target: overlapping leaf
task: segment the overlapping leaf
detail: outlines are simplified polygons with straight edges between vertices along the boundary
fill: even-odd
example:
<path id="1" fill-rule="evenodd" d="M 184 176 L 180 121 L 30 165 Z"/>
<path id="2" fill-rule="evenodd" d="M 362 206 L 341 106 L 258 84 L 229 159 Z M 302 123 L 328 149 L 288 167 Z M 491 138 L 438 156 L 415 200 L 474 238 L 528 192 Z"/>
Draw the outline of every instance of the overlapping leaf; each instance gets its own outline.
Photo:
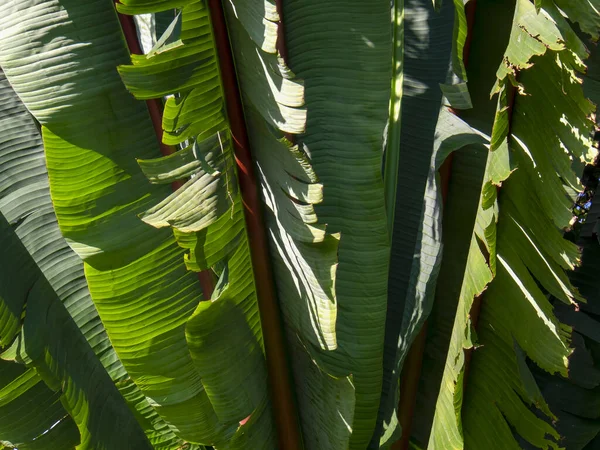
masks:
<path id="1" fill-rule="evenodd" d="M 286 138 L 284 132 L 298 134 L 304 130 L 306 123 L 304 83 L 292 73 L 278 52 L 279 15 L 273 3 L 259 0 L 251 2 L 229 2 L 225 3 L 228 24 L 248 125 L 250 142 L 260 178 L 262 195 L 267 209 L 267 218 L 279 296 L 286 321 L 303 340 L 325 350 L 334 350 L 337 346 L 335 331 L 337 309 L 334 286 L 337 263 L 337 243 L 339 236 L 328 235 L 324 224 L 318 222 L 313 205 L 322 202 L 322 187 L 303 150 Z"/>
<path id="2" fill-rule="evenodd" d="M 451 62 L 452 28 L 452 5 L 448 3 L 438 15 L 427 0 L 400 2 L 396 4 L 395 42 L 396 60 L 393 100 L 398 106 L 392 106 L 386 154 L 386 196 L 394 196 L 394 202 L 388 201 L 389 223 L 393 224 L 392 249 L 390 264 L 384 362 L 384 380 L 377 428 L 371 447 L 388 446 L 398 439 L 400 431 L 396 420 L 399 390 L 399 377 L 408 349 L 429 313 L 441 256 L 441 208 L 436 173 L 448 152 L 443 149 L 438 153 L 439 143 L 434 142 L 442 98 L 439 85 L 446 80 Z M 399 163 L 393 165 L 394 154 Z"/>
<path id="3" fill-rule="evenodd" d="M 315 213 L 314 205 L 323 202 L 323 188 L 303 148 L 293 142 L 306 127 L 306 112 L 304 82 L 290 71 L 278 50 L 282 46 L 278 12 L 273 3 L 259 0 L 250 2 L 235 1 L 226 3 L 226 13 L 244 104 L 252 152 L 256 161 L 266 213 L 266 220 L 269 234 L 278 294 L 289 336 L 290 349 L 294 362 L 296 388 L 306 448 L 347 448 L 351 430 L 355 391 L 347 387 L 352 385 L 345 377 L 337 380 L 315 366 L 306 353 L 308 345 L 327 351 L 335 350 L 338 346 L 336 335 L 337 302 L 335 290 L 339 234 L 330 234 Z"/>
<path id="4" fill-rule="evenodd" d="M 156 227 L 172 227 L 180 245 L 189 251 L 185 256 L 187 268 L 193 270 L 212 270 L 221 278 L 210 302 L 199 304 L 185 325 L 185 336 L 194 367 L 201 379 L 209 404 L 218 420 L 207 427 L 205 432 L 214 433 L 213 441 L 218 448 L 270 448 L 274 446 L 274 432 L 268 398 L 261 329 L 249 251 L 234 165 L 233 149 L 224 108 L 224 99 L 208 11 L 203 0 L 177 4 L 181 10 L 165 33 L 175 33 L 180 21 L 180 34 L 160 39 L 153 50 L 146 55 L 132 56 L 132 65 L 118 67 L 126 87 L 139 99 L 173 96 L 167 99 L 163 118 L 164 143 L 185 147 L 174 154 L 157 159 L 140 161 L 141 168 L 152 183 L 169 183 L 184 177 L 191 177 L 182 187 L 139 216 L 146 222 Z M 127 1 L 122 9 L 129 13 L 155 13 L 162 9 L 162 5 L 150 5 L 143 2 Z M 226 429 L 249 416 L 253 416 L 233 434 Z"/>
<path id="5" fill-rule="evenodd" d="M 201 293 L 196 276 L 187 270 L 183 251 L 170 230 L 156 230 L 137 217 L 169 197 L 169 187 L 149 184 L 135 159 L 150 160 L 158 155 L 158 148 L 145 106 L 127 93 L 115 69 L 118 64 L 128 64 L 130 60 L 112 3 L 107 0 L 82 3 L 49 1 L 10 2 L 3 17 L 0 61 L 10 81 L 26 105 L 41 123 L 53 201 L 61 231 L 73 248 L 85 260 L 85 272 L 92 297 L 116 351 L 131 377 L 154 410 L 180 439 L 198 443 L 218 444 L 221 448 L 272 447 L 272 432 L 253 433 L 254 427 L 270 430 L 270 410 L 254 396 L 243 411 L 236 411 L 236 417 L 218 415 L 227 399 L 202 385 L 201 377 L 210 378 L 206 365 L 197 365 L 206 349 L 197 339 L 219 333 L 219 314 L 195 327 Z M 259 361 L 263 358 L 260 345 L 260 327 L 253 296 L 247 292 L 253 279 L 248 264 L 236 262 L 234 252 L 227 255 L 231 279 L 222 286 L 235 300 L 255 338 Z M 195 210 L 191 216 L 181 215 L 179 205 L 192 204 L 190 198 L 195 189 L 209 198 L 211 186 L 206 177 L 198 176 L 174 200 L 175 209 L 161 206 L 144 218 L 151 222 L 181 217 L 186 226 L 197 227 L 205 211 Z M 165 115 L 171 140 L 189 139 L 192 146 L 197 142 L 198 127 L 187 127 L 182 134 L 176 121 L 187 103 L 182 97 L 171 100 Z M 157 90 L 163 95 L 171 94 L 188 74 L 181 70 L 178 77 L 158 78 L 139 87 L 136 93 L 146 97 Z M 216 69 L 212 47 L 197 43 L 190 52 L 174 47 L 181 62 L 198 62 L 197 54 L 213 55 L 212 70 Z M 211 120 L 209 137 L 224 130 L 222 110 L 203 109 L 203 114 Z M 210 27 L 204 14 L 197 27 L 188 27 L 181 32 L 184 40 L 198 28 L 210 37 Z M 225 193 L 226 211 L 233 213 L 232 204 L 236 203 L 235 184 Z M 167 74 L 173 68 L 169 57 L 157 52 L 156 59 Z M 200 96 L 207 99 L 221 88 L 218 82 Z M 218 165 L 215 169 L 225 178 L 231 172 Z M 255 391 L 266 394 L 265 380 Z M 240 427 L 238 423 L 252 413 L 253 418 Z M 192 16 L 203 8 L 190 5 Z M 132 76 L 144 81 L 143 72 Z M 241 273 L 231 266 L 244 267 Z M 218 220 L 218 213 L 207 222 Z M 230 349 L 231 341 L 221 344 Z M 222 145 L 228 145 L 226 135 Z"/>
<path id="6" fill-rule="evenodd" d="M 575 72 L 581 69 L 586 49 L 552 2 L 544 2 L 539 12 L 529 0 L 519 0 L 515 9 L 512 30 L 504 59 L 497 73 L 499 82 L 495 91 L 500 93 L 482 193 L 451 340 L 428 448 L 519 448 L 512 431 L 535 446 L 558 448 L 559 435 L 551 425 L 533 414 L 532 407 L 549 417 L 553 417 L 525 362 L 526 357 L 548 372 L 567 376 L 570 328 L 558 321 L 544 292 L 551 292 L 567 304 L 582 299 L 563 272 L 578 264 L 577 248 L 562 238 L 561 229 L 569 224 L 571 204 L 566 189 L 578 189 L 578 183 L 572 165 L 588 156 L 591 105 L 584 97 Z M 480 294 L 491 281 L 483 295 L 482 308 L 477 327 L 478 344 L 482 347 L 475 351 L 468 376 L 466 403 L 462 403 L 463 389 L 464 349 L 473 346 L 468 316 L 474 296 Z M 508 108 L 511 82 L 519 91 L 510 115 Z M 515 170 L 498 192 L 495 186 L 509 175 L 511 167 L 506 163 L 509 153 Z M 472 277 L 478 273 L 485 277 Z"/>
<path id="7" fill-rule="evenodd" d="M 78 444 L 83 448 L 128 448 L 134 445 L 143 448 L 175 448 L 182 443 L 155 414 L 128 376 L 112 348 L 89 295 L 81 261 L 61 236 L 51 202 L 41 137 L 34 121 L 9 86 L 4 74 L 0 71 L 0 121 L 2 132 L 0 148 L 0 238 L 3 247 L 0 292 L 2 316 L 0 336 L 4 347 L 2 366 L 2 425 L 0 440 L 20 448 L 73 448 Z M 114 430 L 119 430 L 120 438 L 112 440 Z"/>
<path id="8" fill-rule="evenodd" d="M 597 272 L 599 259 L 597 234 L 598 209 L 599 205 L 596 194 L 591 200 L 592 205 L 583 224 L 575 223 L 567 236 L 581 248 L 581 266 L 568 276 L 586 301 L 576 307 L 563 304 L 557 299 L 552 299 L 558 318 L 573 327 L 572 344 L 574 351 L 571 361 L 568 380 L 558 376 L 551 376 L 539 370 L 533 370 L 540 387 L 552 411 L 557 417 L 557 428 L 562 438 L 561 442 L 565 448 L 576 450 L 587 448 L 593 449 L 599 442 L 600 421 L 597 407 L 600 375 L 597 353 L 598 325 L 594 315 L 598 313 L 598 283 Z M 584 93 L 597 105 L 600 99 L 595 89 L 599 75 L 598 68 L 599 54 L 597 45 L 587 42 L 592 55 L 586 62 L 588 68 L 583 82 Z M 598 187 L 594 166 L 586 166 L 581 181 L 591 192 Z"/>
<path id="9" fill-rule="evenodd" d="M 340 233 L 339 256 L 335 282 L 335 291 L 338 309 L 336 331 L 337 349 L 326 352 L 320 351 L 309 343 L 307 347 L 322 370 L 337 377 L 353 376 L 356 401 L 349 448 L 366 448 L 374 430 L 381 389 L 383 336 L 385 320 L 389 247 L 381 176 L 382 138 L 386 121 L 390 87 L 391 62 L 389 58 L 391 41 L 389 22 L 389 2 L 382 1 L 368 2 L 335 0 L 324 3 L 319 1 L 284 1 L 282 14 L 285 24 L 285 42 L 290 70 L 304 83 L 304 99 L 307 111 L 306 123 L 296 141 L 309 160 L 323 187 L 323 201 L 314 207 L 320 223 L 326 223 L 330 233 Z"/>

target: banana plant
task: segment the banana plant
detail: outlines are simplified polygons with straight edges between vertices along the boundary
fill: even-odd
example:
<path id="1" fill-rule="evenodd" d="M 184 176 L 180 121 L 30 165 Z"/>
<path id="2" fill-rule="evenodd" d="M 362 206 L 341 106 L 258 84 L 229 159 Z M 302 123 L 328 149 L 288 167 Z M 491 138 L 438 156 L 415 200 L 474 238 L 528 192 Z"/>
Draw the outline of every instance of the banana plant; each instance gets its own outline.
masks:
<path id="1" fill-rule="evenodd" d="M 6 0 L 0 7 L 0 235 L 0 443 L 10 449 L 162 449 L 342 449 L 389 448 L 402 435 L 431 448 L 517 448 L 519 438 L 539 447 L 559 446 L 559 427 L 530 370 L 531 363 L 565 378 L 570 375 L 571 328 L 557 319 L 545 293 L 573 307 L 584 300 L 565 275 L 580 262 L 577 247 L 561 237 L 571 218 L 572 193 L 581 189 L 577 176 L 581 163 L 595 157 L 588 137 L 593 109 L 578 81 L 588 52 L 580 32 L 597 39 L 600 28 L 600 4 L 554 0 L 478 1 L 474 25 L 470 30 L 463 1 L 400 0 L 389 2 L 290 0 L 136 0 L 79 2 L 72 0 Z M 398 422 L 403 400 L 416 393 L 400 390 L 400 379 L 416 375 L 425 394 L 414 415 L 414 425 Z M 423 369 L 402 370 L 410 347 L 430 313 Z M 441 180 L 437 170 L 452 153 L 451 177 Z M 500 30 L 492 43 L 483 38 L 492 26 Z"/>

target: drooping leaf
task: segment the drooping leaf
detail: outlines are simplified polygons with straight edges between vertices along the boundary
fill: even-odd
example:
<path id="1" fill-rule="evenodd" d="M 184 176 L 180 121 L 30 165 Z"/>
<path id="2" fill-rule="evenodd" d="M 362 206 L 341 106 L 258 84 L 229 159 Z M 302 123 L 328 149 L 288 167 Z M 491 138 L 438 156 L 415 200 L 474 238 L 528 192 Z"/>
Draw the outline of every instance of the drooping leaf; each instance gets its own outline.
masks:
<path id="1" fill-rule="evenodd" d="M 51 202 L 41 136 L 34 122 L 0 71 L 0 124 L 3 136 L 0 145 L 0 239 L 3 243 L 0 295 L 2 314 L 1 336 L 4 345 L 13 349 L 4 351 L 2 357 L 17 362 L 2 362 L 6 378 L 1 384 L 3 393 L 4 425 L 0 439 L 11 442 L 20 448 L 43 448 L 54 444 L 58 448 L 70 448 L 79 444 L 85 448 L 142 446 L 139 448 L 174 448 L 182 444 L 152 411 L 146 409 L 147 403 L 132 383 L 113 350 L 89 295 L 81 260 L 69 247 L 60 233 Z M 120 429 L 121 437 L 111 442 L 112 432 Z M 10 377 L 24 372 L 10 383 Z M 49 408 L 44 414 L 43 403 Z"/>
<path id="2" fill-rule="evenodd" d="M 160 155 L 145 105 L 133 99 L 124 88 L 115 66 L 131 63 L 112 3 L 108 1 L 86 3 L 45 1 L 41 9 L 32 1 L 11 4 L 3 21 L 3 36 L 10 45 L 0 45 L 0 62 L 13 86 L 28 108 L 41 123 L 52 196 L 61 231 L 72 247 L 84 260 L 85 273 L 92 297 L 116 351 L 132 379 L 148 400 L 148 404 L 180 439 L 198 443 L 219 443 L 224 449 L 244 417 L 221 423 L 202 384 L 189 351 L 185 328 L 201 297 L 200 286 L 194 274 L 186 269 L 184 254 L 170 230 L 157 230 L 145 223 L 137 216 L 169 196 L 169 187 L 149 184 L 135 159 L 149 160 Z M 165 82 L 159 79 L 143 88 L 148 92 L 158 88 L 165 96 L 175 80 Z M 182 27 L 182 37 L 196 29 L 211 30 L 205 17 L 196 27 Z M 216 127 L 223 116 L 217 111 L 203 110 Z M 36 17 L 35 21 L 13 22 L 12 17 Z M 27 66 L 34 61 L 54 61 L 48 65 L 36 64 L 34 70 Z M 169 111 L 176 110 L 178 99 L 172 99 Z M 91 17 L 97 26 L 83 26 Z M 260 331 L 255 324 L 253 331 L 260 341 Z M 44 97 L 45 88 L 53 93 L 50 98 Z M 268 425 L 270 410 L 263 408 Z M 269 440 L 269 434 L 261 434 L 257 438 Z M 190 5 L 190 11 L 198 10 L 198 5 Z M 253 423 L 263 423 L 258 415 Z M 32 42 L 31 33 L 40 38 Z M 165 58 L 166 52 L 155 57 Z"/>
<path id="3" fill-rule="evenodd" d="M 462 310 L 459 303 L 434 421 L 429 443 L 429 448 L 519 448 L 513 434 L 537 447 L 559 448 L 559 434 L 550 423 L 553 415 L 534 383 L 521 351 L 544 371 L 568 376 L 570 328 L 557 319 L 544 293 L 552 292 L 568 304 L 581 298 L 565 275 L 564 270 L 573 268 L 578 262 L 577 249 L 562 237 L 561 228 L 567 226 L 570 219 L 570 200 L 566 190 L 579 188 L 573 169 L 578 161 L 590 156 L 587 134 L 590 127 L 591 104 L 584 98 L 576 73 L 582 69 L 582 60 L 586 55 L 585 48 L 552 2 L 542 2 L 539 14 L 531 2 L 518 0 L 512 20 L 512 29 L 500 68 L 494 92 L 501 92 L 494 121 L 481 95 L 475 102 L 476 113 L 466 115 L 470 124 L 493 130 L 491 151 L 489 155 L 479 211 L 472 237 L 481 244 L 470 247 L 469 259 L 479 254 L 480 264 L 495 276 L 481 297 L 481 311 L 477 324 L 478 347 L 474 352 L 469 372 L 464 377 L 464 346 L 457 345 L 469 330 L 468 317 L 473 294 L 466 298 L 468 307 Z M 493 82 L 490 70 L 478 68 L 469 83 Z M 484 47 L 476 44 L 476 27 L 472 53 L 479 56 Z M 484 6 L 477 18 L 491 17 L 492 9 Z M 512 106 L 508 100 L 513 85 L 518 90 Z M 473 282 L 466 275 L 463 279 L 463 290 Z M 510 156 L 510 164 L 496 164 L 507 158 L 496 155 Z M 498 167 L 503 167 L 504 176 L 498 177 Z M 534 414 L 531 409 L 537 409 L 544 420 Z M 464 378 L 466 394 L 462 394 Z M 475 293 L 480 294 L 486 283 Z M 499 181 L 508 177 L 498 188 Z"/>

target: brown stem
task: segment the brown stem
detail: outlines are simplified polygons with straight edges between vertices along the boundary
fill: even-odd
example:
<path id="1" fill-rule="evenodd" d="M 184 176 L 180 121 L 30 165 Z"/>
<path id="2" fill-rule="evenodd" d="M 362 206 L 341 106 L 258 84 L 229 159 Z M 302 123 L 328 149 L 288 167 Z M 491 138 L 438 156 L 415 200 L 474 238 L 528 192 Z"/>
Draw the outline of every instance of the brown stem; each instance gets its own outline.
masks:
<path id="1" fill-rule="evenodd" d="M 426 320 L 419 333 L 415 339 L 407 355 L 405 363 L 401 374 L 400 397 L 398 407 L 398 418 L 402 431 L 401 438 L 392 445 L 391 450 L 407 450 L 409 446 L 417 393 L 425 347 L 428 324 Z"/>
<path id="2" fill-rule="evenodd" d="M 253 267 L 264 341 L 274 417 L 278 434 L 279 450 L 302 450 L 302 440 L 291 382 L 291 373 L 286 355 L 285 340 L 282 327 L 280 310 L 276 299 L 273 281 L 266 233 L 262 219 L 261 204 L 249 143 L 228 35 L 221 0 L 208 0 L 208 3 L 219 60 L 229 122 L 233 139 L 240 187 L 249 237 L 250 250 Z"/>
<path id="3" fill-rule="evenodd" d="M 174 147 L 164 144 L 162 140 L 163 131 L 162 124 L 162 105 L 159 99 L 151 99 L 146 101 L 147 106 L 158 142 L 160 146 L 161 153 L 166 156 L 176 151 Z M 129 51 L 133 54 L 143 54 L 137 35 L 135 24 L 133 17 L 118 13 L 118 17 L 124 34 Z M 209 301 L 215 286 L 215 280 L 212 271 L 206 270 L 198 273 L 198 277 L 203 293 L 204 299 Z M 178 189 L 184 184 L 185 180 L 178 180 L 172 183 L 172 187 L 174 191 Z M 119 3 L 119 0 L 115 0 L 115 3 Z"/>
<path id="4" fill-rule="evenodd" d="M 470 50 L 473 32 L 473 23 L 474 25 L 476 6 L 477 0 L 472 0 L 465 5 L 465 11 L 467 19 L 467 36 L 464 47 L 463 52 L 463 60 L 466 68 L 468 64 L 470 54 Z"/>

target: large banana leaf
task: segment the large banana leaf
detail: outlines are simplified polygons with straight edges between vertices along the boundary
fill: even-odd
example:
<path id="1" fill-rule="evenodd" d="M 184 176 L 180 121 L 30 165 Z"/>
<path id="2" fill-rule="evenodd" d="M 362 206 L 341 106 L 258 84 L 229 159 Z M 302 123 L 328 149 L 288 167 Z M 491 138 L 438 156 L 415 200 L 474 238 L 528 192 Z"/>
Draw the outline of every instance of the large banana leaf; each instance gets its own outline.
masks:
<path id="1" fill-rule="evenodd" d="M 323 184 L 323 202 L 314 206 L 319 222 L 327 224 L 329 232 L 340 233 L 335 291 L 338 308 L 336 329 L 337 349 L 328 352 L 320 351 L 308 342 L 310 353 L 322 370 L 336 377 L 352 375 L 355 392 L 355 411 L 349 448 L 364 449 L 373 435 L 381 392 L 383 347 L 389 253 L 389 241 L 384 204 L 381 164 L 383 138 L 390 88 L 391 60 L 391 30 L 389 26 L 389 2 L 379 0 L 371 2 L 334 0 L 326 2 L 316 1 L 291 1 L 282 3 L 289 68 L 304 82 L 304 99 L 308 111 L 305 127 L 296 140 L 301 149 L 308 155 L 315 172 Z"/>
<path id="2" fill-rule="evenodd" d="M 349 438 L 349 424 L 354 416 L 353 436 L 370 435 L 369 423 L 358 425 L 353 407 L 359 404 L 359 392 L 355 403 L 354 390 L 347 380 L 336 381 L 313 365 L 308 356 L 303 354 L 307 345 L 333 352 L 339 345 L 338 335 L 341 324 L 336 322 L 337 309 L 335 291 L 336 255 L 339 236 L 325 234 L 325 227 L 318 224 L 312 205 L 321 202 L 321 189 L 304 153 L 308 150 L 298 148 L 285 139 L 283 133 L 299 133 L 305 129 L 304 86 L 290 71 L 282 60 L 276 58 L 275 37 L 277 33 L 277 12 L 266 3 L 264 17 L 254 16 L 247 12 L 264 9 L 260 1 L 255 5 L 234 3 L 227 10 L 235 59 L 242 90 L 251 143 L 260 174 L 276 266 L 277 282 L 297 370 L 298 391 L 303 412 L 302 423 L 309 448 L 344 448 Z M 127 78 L 128 73 L 121 69 L 125 81 L 135 94 L 142 98 Z M 343 395 L 339 402 L 323 402 L 323 398 L 334 398 Z M 350 370 L 346 369 L 334 375 L 350 375 Z M 123 10 L 129 12 L 143 12 L 126 6 Z M 355 372 L 354 388 L 359 391 Z M 317 417 L 327 418 L 325 426 Z M 167 102 L 165 118 L 170 114 Z M 185 31 L 185 10 L 182 37 Z M 380 126 L 384 125 L 382 116 Z M 308 362 L 299 364 L 304 359 Z"/>
<path id="3" fill-rule="evenodd" d="M 5 349 L 2 355 L 2 427 L 0 439 L 7 445 L 22 448 L 120 448 L 176 448 L 182 443 L 154 413 L 141 393 L 131 381 L 113 350 L 89 295 L 81 261 L 61 236 L 51 202 L 42 143 L 38 128 L 0 71 L 0 121 L 2 132 L 0 147 L 0 237 L 2 241 L 0 287 L 2 317 L 0 336 Z"/>
<path id="4" fill-rule="evenodd" d="M 596 448 L 600 439 L 597 435 L 600 431 L 599 409 L 597 405 L 600 388 L 600 377 L 598 353 L 598 324 L 596 317 L 598 310 L 598 279 L 597 274 L 599 258 L 597 232 L 600 204 L 597 193 L 597 168 L 588 164 L 582 176 L 582 182 L 587 188 L 586 194 L 592 194 L 592 204 L 583 223 L 575 222 L 566 235 L 581 248 L 581 264 L 569 277 L 586 301 L 575 308 L 561 303 L 556 299 L 552 299 L 557 316 L 563 321 L 573 327 L 572 344 L 574 352 L 571 358 L 570 370 L 568 379 L 550 375 L 533 367 L 533 372 L 544 396 L 547 400 L 551 410 L 558 417 L 557 428 L 562 438 L 561 442 L 566 448 L 575 450 Z M 598 80 L 600 55 L 597 44 L 585 40 L 591 52 L 590 57 L 586 62 L 588 67 L 583 82 L 584 93 L 596 104 L 600 103 L 597 86 Z"/>
<path id="5" fill-rule="evenodd" d="M 470 99 L 465 86 L 466 75 L 463 60 L 463 53 L 466 37 L 466 19 L 463 2 L 459 0 L 461 8 L 455 8 L 449 1 L 435 10 L 429 1 L 395 1 L 395 28 L 396 70 L 390 114 L 390 126 L 386 154 L 386 196 L 392 191 L 396 200 L 388 202 L 393 227 L 386 330 L 386 350 L 384 362 L 384 385 L 379 415 L 379 428 L 370 446 L 390 446 L 399 436 L 400 430 L 396 421 L 400 372 L 411 344 L 431 310 L 438 274 L 442 261 L 442 203 L 437 172 L 449 153 L 471 144 L 470 152 L 479 154 L 486 139 L 448 113 L 447 106 L 458 108 L 470 108 Z M 469 240 L 460 240 L 457 235 L 461 227 L 454 225 L 455 220 L 447 220 L 443 228 L 450 227 L 449 251 L 453 253 L 469 248 Z M 475 207 L 461 204 L 460 226 L 473 228 Z M 456 275 L 443 279 L 445 290 Z M 475 171 L 473 180 L 481 182 L 482 173 Z M 473 186 L 476 196 L 482 186 Z M 459 158 L 469 158 L 468 152 L 464 152 Z M 450 211 L 443 213 L 444 217 L 453 216 Z"/>
<path id="6" fill-rule="evenodd" d="M 90 292 L 115 349 L 130 376 L 172 432 L 189 442 L 213 444 L 221 448 L 272 448 L 275 442 L 268 405 L 260 325 L 244 228 L 233 171 L 231 144 L 225 129 L 217 67 L 206 10 L 202 2 L 186 2 L 181 40 L 168 52 L 156 52 L 154 59 L 144 66 L 145 56 L 134 60 L 134 67 L 124 66 L 122 72 L 127 84 L 141 97 L 163 96 L 174 93 L 204 96 L 210 103 L 199 112 L 183 108 L 189 104 L 179 97 L 166 104 L 165 121 L 173 120 L 166 140 L 180 142 L 189 138 L 193 162 L 182 173 L 176 157 L 156 160 L 158 148 L 145 105 L 129 96 L 114 67 L 131 62 L 112 3 L 108 0 L 89 3 L 44 1 L 9 3 L 2 18 L 3 39 L 0 48 L 0 62 L 15 90 L 41 124 L 53 202 L 62 234 L 83 260 Z M 202 294 L 195 275 L 186 269 L 185 253 L 184 248 L 194 245 L 187 266 L 206 268 L 218 265 L 219 287 L 211 302 L 199 304 Z M 179 77 L 157 76 L 148 82 L 144 70 L 155 62 L 167 73 L 175 65 L 193 68 L 199 58 L 214 76 L 191 78 L 183 67 Z M 169 195 L 169 187 L 148 182 L 146 176 L 160 183 L 192 173 L 196 175 L 176 193 Z M 212 130 L 207 137 L 218 138 L 206 142 L 196 139 L 199 128 Z M 207 79 L 209 91 L 191 89 L 197 80 Z M 178 234 L 153 228 L 173 224 Z M 239 397 L 240 385 L 247 387 L 245 396 Z M 223 329 L 234 330 L 223 338 Z M 179 126 L 185 126 L 185 133 L 178 133 Z M 190 120 L 178 126 L 176 120 Z M 142 171 L 135 159 L 141 159 Z"/>
<path id="7" fill-rule="evenodd" d="M 553 415 L 540 392 L 526 362 L 526 357 L 548 372 L 568 376 L 570 328 L 559 321 L 543 292 L 549 292 L 568 305 L 582 299 L 563 272 L 578 264 L 577 248 L 562 238 L 561 230 L 571 219 L 571 201 L 566 189 L 580 189 L 572 166 L 589 156 L 590 142 L 587 137 L 593 107 L 584 97 L 575 72 L 582 69 L 587 50 L 552 1 L 532 3 L 518 0 L 512 17 L 505 7 L 490 1 L 478 2 L 471 54 L 471 59 L 480 58 L 481 65 L 468 71 L 474 110 L 463 115 L 469 124 L 491 134 L 491 138 L 477 215 L 466 265 L 429 442 L 429 448 L 519 448 L 513 433 L 537 447 L 558 447 L 559 436 L 554 427 L 531 412 L 534 408 L 551 419 Z M 499 36 L 496 56 L 483 56 L 490 51 L 477 36 L 489 35 L 492 16 Z M 474 297 L 480 295 L 483 300 L 477 327 L 477 340 L 471 332 L 470 312 Z M 497 111 L 493 117 L 492 103 L 483 96 L 493 86 L 493 58 L 502 62 L 496 74 Z M 465 350 L 480 345 L 474 352 L 469 371 L 465 374 Z M 447 291 L 439 291 L 440 305 L 452 305 Z M 517 93 L 513 104 L 509 103 L 513 84 Z M 439 340 L 430 339 L 432 354 Z M 588 4 L 588 14 L 598 14 Z M 509 45 L 502 43 L 503 29 Z M 466 390 L 463 403 L 463 385 L 466 377 Z M 448 312 L 441 308 L 436 317 Z"/>

